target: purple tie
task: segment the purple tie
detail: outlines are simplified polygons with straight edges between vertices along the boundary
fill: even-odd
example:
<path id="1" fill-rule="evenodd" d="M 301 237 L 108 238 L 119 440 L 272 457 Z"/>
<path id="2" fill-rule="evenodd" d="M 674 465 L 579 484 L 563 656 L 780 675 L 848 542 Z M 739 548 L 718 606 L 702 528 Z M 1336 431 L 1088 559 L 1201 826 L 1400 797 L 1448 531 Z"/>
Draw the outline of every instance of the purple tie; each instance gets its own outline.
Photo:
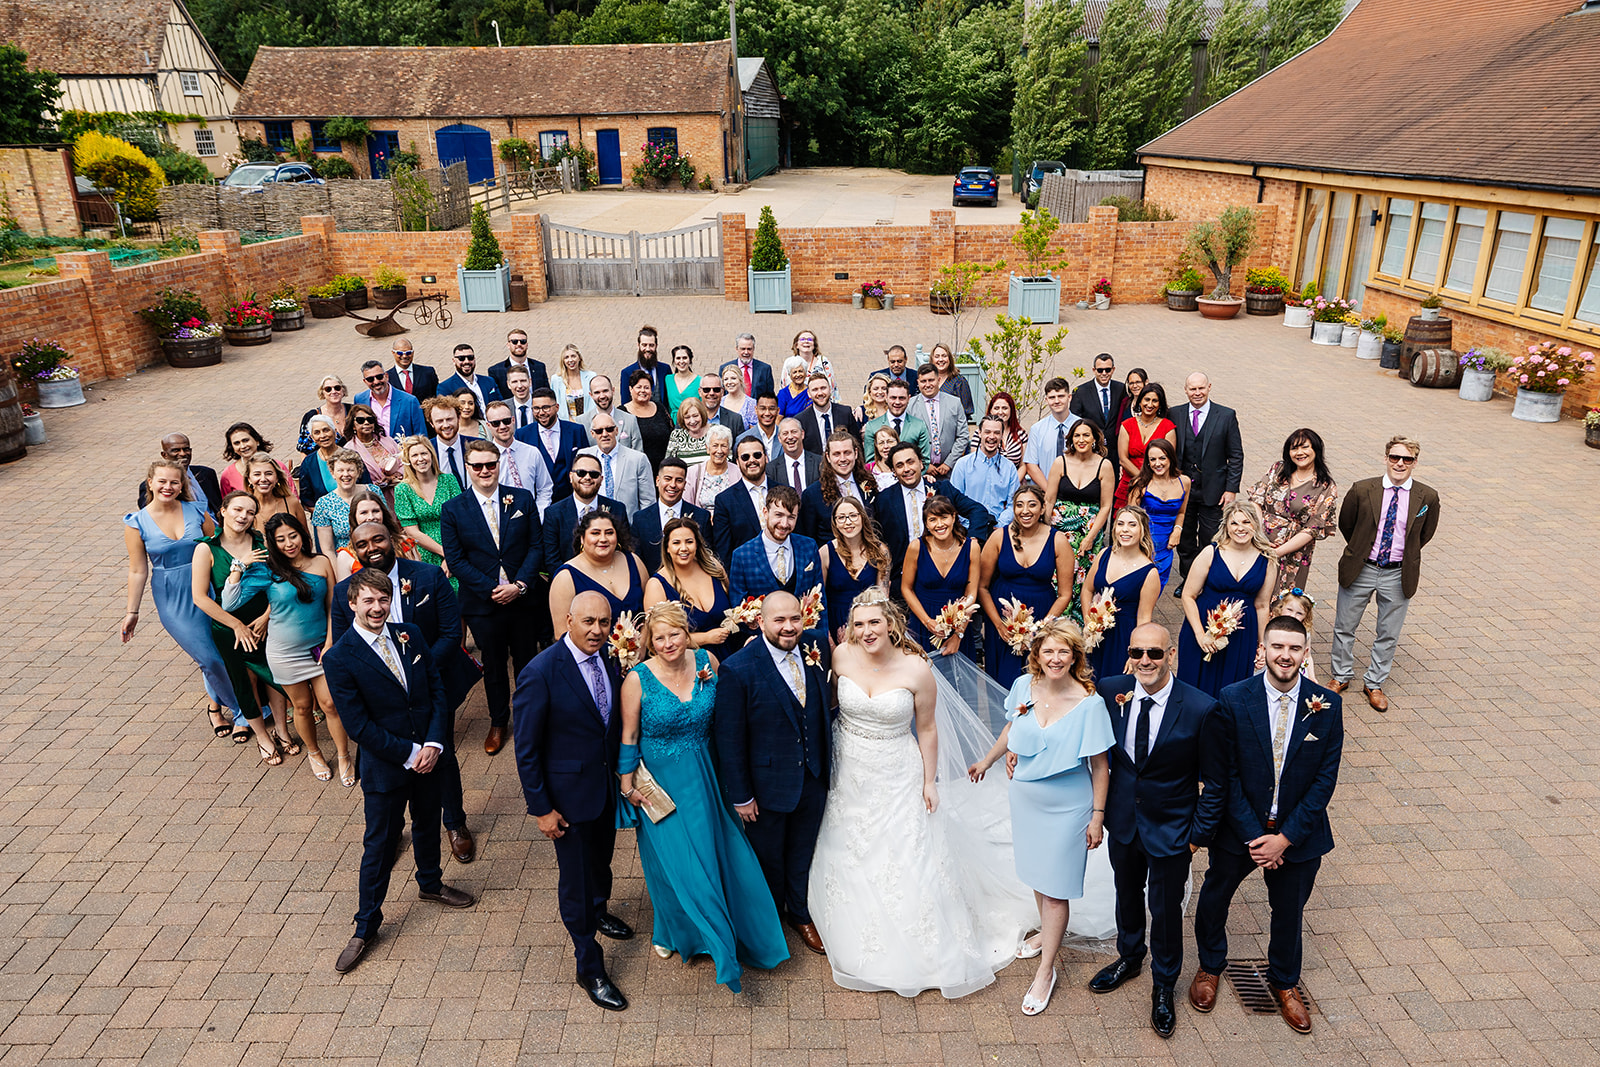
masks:
<path id="1" fill-rule="evenodd" d="M 609 725 L 610 712 L 608 692 L 604 673 L 597 653 L 585 661 L 584 667 L 587 674 L 592 696 L 604 722 Z"/>
<path id="2" fill-rule="evenodd" d="M 1200 422 L 1200 408 L 1195 407 L 1191 409 L 1191 432 L 1194 437 L 1198 437 Z"/>

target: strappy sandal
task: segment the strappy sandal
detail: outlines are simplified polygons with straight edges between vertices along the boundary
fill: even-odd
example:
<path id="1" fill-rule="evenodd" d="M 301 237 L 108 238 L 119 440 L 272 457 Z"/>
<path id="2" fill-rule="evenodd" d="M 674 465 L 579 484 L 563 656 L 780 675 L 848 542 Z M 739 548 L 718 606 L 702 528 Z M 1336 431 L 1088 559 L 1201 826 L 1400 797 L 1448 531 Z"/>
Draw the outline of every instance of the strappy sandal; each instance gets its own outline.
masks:
<path id="1" fill-rule="evenodd" d="M 291 757 L 299 755 L 303 750 L 302 745 L 297 741 L 284 737 L 275 735 L 274 738 L 278 747 L 283 754 Z"/>
<path id="2" fill-rule="evenodd" d="M 344 788 L 353 788 L 357 782 L 353 761 L 347 757 L 339 757 L 340 781 Z"/>
<path id="3" fill-rule="evenodd" d="M 258 751 L 262 753 L 260 762 L 265 765 L 276 767 L 282 765 L 284 758 L 282 752 L 275 744 L 269 755 L 267 750 L 258 744 Z"/>
<path id="4" fill-rule="evenodd" d="M 308 756 L 308 763 L 311 767 L 314 778 L 320 782 L 329 782 L 332 778 L 332 771 L 325 759 L 320 753 L 314 752 Z"/>
<path id="5" fill-rule="evenodd" d="M 215 736 L 219 738 L 229 735 L 232 731 L 231 720 L 225 719 L 220 707 L 207 707 L 206 715 L 224 719 L 223 723 L 219 723 L 213 718 L 212 725 Z"/>

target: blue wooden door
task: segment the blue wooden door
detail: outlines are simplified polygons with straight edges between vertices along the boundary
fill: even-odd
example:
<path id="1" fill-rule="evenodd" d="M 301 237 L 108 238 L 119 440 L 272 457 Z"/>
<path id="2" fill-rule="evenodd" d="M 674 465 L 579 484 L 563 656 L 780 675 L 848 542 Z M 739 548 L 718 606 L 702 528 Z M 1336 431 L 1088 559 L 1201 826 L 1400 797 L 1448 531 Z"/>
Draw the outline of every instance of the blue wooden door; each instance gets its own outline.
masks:
<path id="1" fill-rule="evenodd" d="M 371 177 L 375 179 L 388 177 L 389 167 L 395 153 L 399 151 L 399 139 L 397 131 L 372 131 L 367 141 Z"/>
<path id="2" fill-rule="evenodd" d="M 622 185 L 622 173 L 619 138 L 619 131 L 615 129 L 599 129 L 597 133 L 597 165 L 600 185 Z"/>
<path id="3" fill-rule="evenodd" d="M 487 130 L 468 124 L 458 124 L 444 127 L 436 132 L 437 151 L 441 167 L 464 159 L 468 169 L 468 181 L 474 183 L 493 179 L 495 174 L 490 136 Z"/>

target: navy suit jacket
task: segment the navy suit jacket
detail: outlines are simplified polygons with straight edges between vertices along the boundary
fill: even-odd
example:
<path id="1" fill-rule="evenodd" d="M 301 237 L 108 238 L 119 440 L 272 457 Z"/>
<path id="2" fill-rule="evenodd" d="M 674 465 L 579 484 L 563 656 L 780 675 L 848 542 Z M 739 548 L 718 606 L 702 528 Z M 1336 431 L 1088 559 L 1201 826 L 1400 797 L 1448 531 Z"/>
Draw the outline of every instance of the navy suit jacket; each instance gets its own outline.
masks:
<path id="1" fill-rule="evenodd" d="M 1195 499 L 1201 505 L 1218 506 L 1224 492 L 1239 493 L 1242 477 L 1244 456 L 1240 431 L 1235 410 L 1215 403 L 1211 403 L 1197 439 L 1191 432 L 1191 405 L 1185 403 L 1171 406 L 1167 415 L 1176 427 L 1176 452 L 1180 472 L 1191 477 Z"/>
<path id="2" fill-rule="evenodd" d="M 611 706 L 603 717 L 565 639 L 559 639 L 528 663 L 518 676 L 513 702 L 513 731 L 517 765 L 529 814 L 538 817 L 557 810 L 571 824 L 599 819 L 617 788 L 616 771 L 621 732 L 620 694 L 621 679 L 615 659 L 604 655 Z"/>
<path id="3" fill-rule="evenodd" d="M 439 383 L 438 375 L 434 368 L 413 362 L 410 368 L 413 387 L 413 395 L 420 403 L 437 395 Z M 404 391 L 400 370 L 392 365 L 386 373 L 395 391 Z"/>
<path id="4" fill-rule="evenodd" d="M 631 521 L 635 552 L 639 555 L 651 575 L 661 566 L 662 536 L 659 502 L 652 502 L 635 513 Z M 679 501 L 680 515 L 694 520 L 699 526 L 702 543 L 708 544 L 712 525 L 710 512 L 686 501 Z"/>
<path id="5" fill-rule="evenodd" d="M 1279 781 L 1279 831 L 1291 842 L 1283 857 L 1293 863 L 1321 857 L 1335 847 L 1326 810 L 1336 787 L 1344 737 L 1341 695 L 1303 678 Z M 1237 853 L 1248 852 L 1247 842 L 1263 835 L 1272 803 L 1274 767 L 1265 684 L 1260 676 L 1253 676 L 1221 690 L 1217 723 L 1228 783 L 1226 811 L 1215 846 Z M 1311 701 L 1321 699 L 1322 711 L 1312 711 Z"/>
<path id="6" fill-rule="evenodd" d="M 493 377 L 478 373 L 474 378 L 474 382 L 482 392 L 485 406 L 491 401 L 505 398 Z M 458 372 L 440 382 L 436 395 L 449 397 L 461 389 L 470 387 L 468 383 Z M 480 411 L 480 417 L 484 413 Z"/>
<path id="7" fill-rule="evenodd" d="M 447 502 L 441 510 L 441 542 L 450 571 L 459 584 L 462 616 L 469 617 L 492 614 L 499 607 L 490 596 L 499 583 L 499 571 L 503 568 L 510 582 L 522 581 L 532 586 L 543 564 L 541 522 L 532 492 L 514 487 L 497 486 L 500 503 L 500 539 L 498 549 L 479 504 L 478 497 L 471 488 Z"/>
<path id="8" fill-rule="evenodd" d="M 507 382 L 507 373 L 512 365 L 509 357 L 489 368 L 489 376 L 495 383 L 501 397 L 511 404 L 512 393 Z M 543 363 L 530 357 L 525 368 L 529 371 L 532 389 L 548 388 L 550 384 L 546 367 Z"/>
<path id="9" fill-rule="evenodd" d="M 542 521 L 544 567 L 545 573 L 552 574 L 562 565 L 578 554 L 572 544 L 578 525 L 576 498 L 569 495 L 566 499 L 553 502 L 547 509 Z M 603 496 L 597 496 L 598 508 L 613 515 L 621 529 L 628 530 L 628 517 L 626 509 L 620 502 Z"/>
<path id="10" fill-rule="evenodd" d="M 655 366 L 647 371 L 652 377 L 653 400 L 665 406 L 666 400 L 666 377 L 671 372 L 667 362 L 658 358 Z M 629 382 L 635 372 L 642 369 L 637 360 L 623 369 L 614 383 L 615 390 L 619 397 L 627 399 L 630 389 Z"/>
<path id="11" fill-rule="evenodd" d="M 791 550 L 793 569 L 790 582 L 786 587 L 778 581 L 767 558 L 764 540 L 759 537 L 738 546 L 734 551 L 728 566 L 731 603 L 739 605 L 749 596 L 763 596 L 781 588 L 787 588 L 798 596 L 816 589 L 822 594 L 823 614 L 826 618 L 826 593 L 816 541 L 802 535 L 791 534 L 787 542 Z"/>
<path id="12" fill-rule="evenodd" d="M 730 486 L 717 495 L 713 512 L 712 543 L 716 556 L 726 565 L 730 561 L 736 547 L 760 536 L 763 528 L 761 519 L 743 479 L 739 478 Z M 780 484 L 769 477 L 768 486 Z"/>
<path id="13" fill-rule="evenodd" d="M 878 492 L 874 507 L 882 539 L 890 553 L 893 574 L 890 589 L 899 590 L 904 560 L 910 541 L 903 488 L 897 480 Z M 983 544 L 995 528 L 995 518 L 983 504 L 961 493 L 947 480 L 930 481 L 930 492 L 948 497 L 960 514 L 969 534 Z"/>
<path id="14" fill-rule="evenodd" d="M 481 669 L 462 648 L 462 625 L 457 595 L 438 566 L 402 558 L 396 561 L 402 586 L 394 592 L 400 600 L 403 620 L 421 632 L 444 684 L 447 706 L 454 713 L 481 676 Z M 332 598 L 331 617 L 333 632 L 336 640 L 355 625 L 354 616 L 348 602 L 349 577 L 335 585 Z M 409 581 L 410 593 L 404 590 Z"/>
<path id="15" fill-rule="evenodd" d="M 544 458 L 553 480 L 552 501 L 558 501 L 571 496 L 572 490 L 569 476 L 573 460 L 578 452 L 589 447 L 587 433 L 581 424 L 558 419 L 558 445 L 554 455 L 547 451 L 536 422 L 517 430 L 514 439 L 536 447 Z"/>
<path id="16" fill-rule="evenodd" d="M 1110 405 L 1110 419 L 1115 420 L 1108 425 L 1106 415 L 1101 412 L 1099 385 L 1093 379 L 1081 384 L 1074 390 L 1069 405 L 1069 412 L 1094 425 L 1110 438 L 1113 452 L 1115 448 L 1115 432 L 1120 423 L 1118 416 L 1127 397 L 1127 391 L 1124 383 L 1114 379 L 1109 383 Z"/>
<path id="17" fill-rule="evenodd" d="M 752 397 L 757 397 L 764 390 L 776 392 L 774 375 L 771 365 L 760 360 L 753 360 L 751 371 L 751 387 L 747 393 Z M 740 361 L 736 358 L 723 363 L 719 368 L 719 374 L 730 367 L 737 367 Z"/>
<path id="18" fill-rule="evenodd" d="M 431 428 L 427 426 L 419 400 L 396 387 L 391 387 L 389 436 L 397 439 L 403 435 L 429 436 Z M 371 406 L 371 389 L 355 394 L 354 403 Z"/>
<path id="19" fill-rule="evenodd" d="M 452 746 L 452 728 L 440 675 L 421 631 L 416 626 L 387 624 L 390 646 L 396 650 L 407 680 L 404 689 L 384 662 L 359 634 L 347 631 L 321 659 L 327 682 L 348 733 L 358 743 L 363 756 L 362 781 L 364 792 L 387 792 L 406 787 L 410 772 L 403 767 L 412 755 L 412 746 L 432 741 L 447 750 Z"/>
<path id="20" fill-rule="evenodd" d="M 1110 781 L 1105 824 L 1107 832 L 1120 844 L 1130 844 L 1137 836 L 1146 854 L 1153 857 L 1187 855 L 1190 844 L 1209 846 L 1222 817 L 1227 789 L 1225 767 L 1215 746 L 1207 743 L 1217 702 L 1208 695 L 1176 679 L 1157 734 L 1152 741 L 1144 766 L 1137 768 L 1125 749 L 1144 693 L 1132 675 L 1118 675 L 1101 680 L 1097 690 L 1109 706 L 1116 743 L 1110 753 Z"/>
<path id="21" fill-rule="evenodd" d="M 780 674 L 762 637 L 752 640 L 721 663 L 717 679 L 713 725 L 718 776 L 729 804 L 740 804 L 754 798 L 760 810 L 783 813 L 795 810 L 805 778 L 803 723 L 820 749 L 822 768 L 821 781 L 826 787 L 830 770 L 830 737 L 827 689 L 828 650 L 826 639 L 817 640 L 807 633 L 800 642 L 803 650 L 815 645 L 822 659 L 822 666 L 804 666 L 808 702 L 802 709 L 787 681 Z"/>
<path id="22" fill-rule="evenodd" d="M 796 417 L 803 429 L 803 448 L 807 451 L 821 454 L 825 452 L 825 436 L 822 432 L 821 418 L 814 405 L 806 408 Z M 832 430 L 844 429 L 849 431 L 859 440 L 861 436 L 861 428 L 849 406 L 834 402 L 829 413 Z"/>

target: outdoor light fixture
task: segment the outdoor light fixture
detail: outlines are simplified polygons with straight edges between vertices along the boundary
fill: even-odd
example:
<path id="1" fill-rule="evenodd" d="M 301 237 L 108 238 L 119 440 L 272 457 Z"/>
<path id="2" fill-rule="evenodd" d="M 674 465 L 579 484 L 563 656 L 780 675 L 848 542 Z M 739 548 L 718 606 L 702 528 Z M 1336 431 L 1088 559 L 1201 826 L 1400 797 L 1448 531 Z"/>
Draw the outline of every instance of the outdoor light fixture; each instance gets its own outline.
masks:
<path id="1" fill-rule="evenodd" d="M 421 276 L 421 282 L 424 284 L 437 284 L 437 276 L 432 274 L 425 274 Z"/>
<path id="2" fill-rule="evenodd" d="M 1370 213 L 1369 226 L 1376 227 L 1381 217 L 1381 213 L 1379 209 L 1373 208 Z"/>

